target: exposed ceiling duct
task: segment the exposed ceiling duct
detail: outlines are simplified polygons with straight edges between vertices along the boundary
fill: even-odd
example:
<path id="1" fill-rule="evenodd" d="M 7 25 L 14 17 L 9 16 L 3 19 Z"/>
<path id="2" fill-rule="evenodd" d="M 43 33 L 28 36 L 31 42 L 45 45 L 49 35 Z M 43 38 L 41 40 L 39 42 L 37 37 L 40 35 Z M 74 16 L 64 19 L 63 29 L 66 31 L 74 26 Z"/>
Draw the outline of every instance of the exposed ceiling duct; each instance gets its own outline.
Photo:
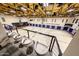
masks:
<path id="1" fill-rule="evenodd" d="M 77 16 L 79 13 L 79 3 L 0 3 L 0 13 L 10 15 L 22 16 L 27 17 L 47 17 L 48 14 L 50 18 L 52 14 L 52 18 L 53 16 L 56 17 L 54 16 L 59 17 L 69 16 L 72 15 Z"/>

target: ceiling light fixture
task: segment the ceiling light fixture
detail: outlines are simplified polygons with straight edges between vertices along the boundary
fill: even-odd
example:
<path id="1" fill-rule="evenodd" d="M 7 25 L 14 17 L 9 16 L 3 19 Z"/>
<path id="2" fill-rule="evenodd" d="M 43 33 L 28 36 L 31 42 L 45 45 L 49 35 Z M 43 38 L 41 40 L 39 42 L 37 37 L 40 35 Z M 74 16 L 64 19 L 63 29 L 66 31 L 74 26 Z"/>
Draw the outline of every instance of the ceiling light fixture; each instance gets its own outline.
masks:
<path id="1" fill-rule="evenodd" d="M 66 12 L 70 12 L 74 11 L 74 9 L 70 9 Z"/>
<path id="2" fill-rule="evenodd" d="M 26 11 L 27 9 L 23 7 L 21 7 L 21 10 Z"/>
<path id="3" fill-rule="evenodd" d="M 43 7 L 44 5 L 45 7 L 49 5 L 49 3 L 43 3 Z"/>
<path id="4" fill-rule="evenodd" d="M 15 13 L 17 12 L 13 10 L 9 10 L 11 11 L 10 12 Z"/>
<path id="5" fill-rule="evenodd" d="M 51 15 L 52 13 L 48 11 L 46 13 L 47 15 Z"/>

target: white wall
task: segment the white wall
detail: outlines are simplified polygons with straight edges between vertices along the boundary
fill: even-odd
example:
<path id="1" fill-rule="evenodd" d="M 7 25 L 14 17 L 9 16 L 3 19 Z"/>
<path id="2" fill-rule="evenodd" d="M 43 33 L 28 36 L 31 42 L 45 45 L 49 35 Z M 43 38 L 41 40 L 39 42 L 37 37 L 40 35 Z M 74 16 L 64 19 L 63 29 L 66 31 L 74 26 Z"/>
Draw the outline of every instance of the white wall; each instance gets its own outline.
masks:
<path id="1" fill-rule="evenodd" d="M 0 24 L 0 43 L 3 39 L 3 38 L 7 36 L 7 35 L 4 28 L 3 27 L 1 23 Z"/>
<path id="2" fill-rule="evenodd" d="M 79 16 L 76 16 L 75 19 L 76 19 L 74 23 L 73 22 L 73 27 L 71 28 L 78 30 L 79 28 L 78 24 L 79 26 L 79 20 L 78 21 L 77 23 L 75 23 L 77 19 L 79 19 L 79 17 Z"/>
<path id="3" fill-rule="evenodd" d="M 72 18 L 68 17 L 57 18 L 53 17 L 55 18 L 43 18 L 45 19 L 41 18 L 31 18 L 22 17 L 10 16 L 4 15 L 0 15 L 0 22 L 4 24 L 4 23 L 7 24 L 11 24 L 13 22 L 19 22 L 20 18 L 22 22 L 29 21 L 27 22 L 38 24 L 43 24 L 41 23 L 46 24 L 53 25 L 57 26 L 55 25 L 59 26 L 57 25 L 62 26 L 64 26 L 66 24 L 64 23 L 69 24 L 74 24 L 73 27 L 74 28 L 75 27 L 75 23 L 72 23 L 74 19 L 74 18 L 77 19 L 79 19 L 79 16 L 77 17 L 70 17 Z M 4 17 L 6 21 L 7 22 L 3 22 L 1 19 L 1 17 Z M 32 21 L 30 21 L 30 19 L 34 20 Z M 67 23 L 66 21 L 68 19 Z M 43 19 L 44 22 L 42 22 Z M 63 20 L 64 18 L 64 22 Z M 63 22 L 62 23 L 62 21 L 63 21 Z M 75 21 L 76 21 L 76 20 L 75 20 Z"/>
<path id="4" fill-rule="evenodd" d="M 3 24 L 10 24 L 14 22 L 19 22 L 20 18 L 22 22 L 25 22 L 26 20 L 26 18 L 22 17 L 18 18 L 20 17 L 12 16 L 2 15 L 4 16 L 0 16 L 0 22 Z M 4 17 L 5 18 L 5 22 L 2 21 L 1 17 Z"/>
<path id="5" fill-rule="evenodd" d="M 29 21 L 30 23 L 35 23 L 35 24 L 38 23 L 38 24 L 42 24 L 43 23 L 43 24 L 56 25 L 58 26 L 59 25 L 59 26 L 64 26 L 66 22 L 66 20 L 68 19 L 67 24 L 72 24 L 72 22 L 74 18 L 45 18 L 43 19 L 43 18 L 30 18 Z M 30 19 L 32 19 L 33 21 L 30 21 Z M 42 22 L 42 19 L 44 22 Z M 63 19 L 65 19 L 63 20 Z M 62 22 L 62 21 L 64 21 Z"/>

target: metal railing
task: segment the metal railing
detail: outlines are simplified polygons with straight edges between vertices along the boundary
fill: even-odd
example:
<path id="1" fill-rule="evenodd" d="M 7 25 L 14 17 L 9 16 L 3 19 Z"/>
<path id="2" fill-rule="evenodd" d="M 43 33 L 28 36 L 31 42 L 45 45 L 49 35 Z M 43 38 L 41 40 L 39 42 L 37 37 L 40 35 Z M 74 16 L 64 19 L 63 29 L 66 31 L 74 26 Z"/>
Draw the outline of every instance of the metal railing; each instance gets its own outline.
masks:
<path id="1" fill-rule="evenodd" d="M 25 30 L 26 30 L 28 34 L 28 38 L 30 38 L 29 32 L 37 33 L 45 36 L 51 37 L 51 40 L 49 48 L 49 52 L 51 53 L 51 52 L 55 54 L 57 55 L 55 56 L 62 56 L 62 52 L 61 51 L 60 46 L 56 37 L 57 36 L 54 36 L 47 34 L 39 32 L 26 29 L 22 29 Z M 53 49 L 55 46 L 54 47 L 55 43 L 55 41 L 58 49 L 58 54 L 56 54 L 53 50 Z"/>
<path id="2" fill-rule="evenodd" d="M 55 46 L 54 47 L 55 43 L 55 41 L 58 49 L 59 54 L 58 55 L 58 56 L 62 56 L 62 52 L 61 51 L 60 46 L 56 37 L 57 36 L 53 36 L 50 43 L 49 52 L 53 52 L 55 55 L 54 51 L 52 51 Z"/>

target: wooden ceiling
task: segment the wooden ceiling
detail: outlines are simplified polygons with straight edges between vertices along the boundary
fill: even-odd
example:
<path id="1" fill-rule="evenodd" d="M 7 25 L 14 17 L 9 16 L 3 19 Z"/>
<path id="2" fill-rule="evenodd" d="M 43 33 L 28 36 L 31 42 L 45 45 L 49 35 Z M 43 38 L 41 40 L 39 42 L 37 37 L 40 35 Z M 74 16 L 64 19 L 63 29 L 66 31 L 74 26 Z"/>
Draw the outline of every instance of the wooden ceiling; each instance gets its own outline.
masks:
<path id="1" fill-rule="evenodd" d="M 72 17 L 75 16 L 79 15 L 79 4 L 77 3 L 49 3 L 48 6 L 47 3 L 45 3 L 47 6 L 45 6 L 44 7 L 44 3 L 4 3 L 0 3 L 0 13 L 3 14 L 9 15 L 13 15 L 21 17 L 63 17 L 67 16 L 65 17 L 72 16 Z"/>

